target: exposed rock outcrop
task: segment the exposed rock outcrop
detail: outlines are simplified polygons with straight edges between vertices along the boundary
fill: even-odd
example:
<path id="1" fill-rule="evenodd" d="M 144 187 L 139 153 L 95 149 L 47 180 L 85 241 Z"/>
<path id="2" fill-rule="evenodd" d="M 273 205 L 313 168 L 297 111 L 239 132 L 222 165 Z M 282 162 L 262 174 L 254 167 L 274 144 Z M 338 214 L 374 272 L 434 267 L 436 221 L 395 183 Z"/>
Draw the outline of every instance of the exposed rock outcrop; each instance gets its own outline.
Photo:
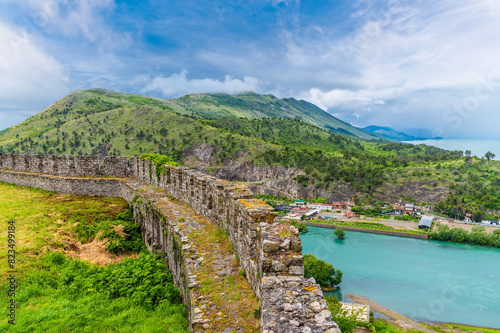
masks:
<path id="1" fill-rule="evenodd" d="M 249 162 L 243 162 L 243 163 L 234 165 L 221 167 L 214 175 L 215 177 L 231 180 L 259 181 L 265 179 L 290 179 L 295 177 L 298 175 L 305 175 L 305 171 L 295 168 L 287 168 L 280 166 L 276 166 L 256 165 Z"/>
<path id="2" fill-rule="evenodd" d="M 207 166 L 214 162 L 214 154 L 218 152 L 220 148 L 212 146 L 205 142 L 200 143 L 191 145 L 185 148 L 182 154 L 183 161 L 187 165 L 196 165 L 200 167 Z"/>

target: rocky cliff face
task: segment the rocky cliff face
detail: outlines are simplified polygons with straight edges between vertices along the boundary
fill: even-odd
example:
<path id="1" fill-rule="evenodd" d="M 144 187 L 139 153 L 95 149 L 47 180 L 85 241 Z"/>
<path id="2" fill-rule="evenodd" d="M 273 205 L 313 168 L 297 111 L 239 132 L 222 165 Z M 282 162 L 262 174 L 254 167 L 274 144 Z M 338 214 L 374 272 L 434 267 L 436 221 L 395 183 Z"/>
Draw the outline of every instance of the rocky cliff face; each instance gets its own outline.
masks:
<path id="1" fill-rule="evenodd" d="M 278 196 L 290 196 L 296 198 L 308 199 L 315 198 L 326 198 L 327 202 L 332 201 L 338 201 L 347 200 L 353 198 L 357 193 L 348 186 L 344 184 L 339 184 L 331 186 L 329 189 L 317 188 L 315 184 L 305 187 L 292 179 L 268 179 L 263 181 L 254 183 L 248 185 L 248 188 L 254 193 Z"/>
<path id="2" fill-rule="evenodd" d="M 378 190 L 374 195 L 377 200 L 389 202 L 394 201 L 395 198 L 401 198 L 403 199 L 407 198 L 417 202 L 436 203 L 446 199 L 450 191 L 448 188 L 434 187 L 429 182 L 421 181 L 417 181 L 415 182 L 408 182 L 401 184 L 389 184 Z"/>
<path id="3" fill-rule="evenodd" d="M 305 172 L 299 169 L 293 168 L 287 168 L 280 166 L 275 166 L 255 165 L 249 162 L 240 163 L 228 166 L 224 166 L 215 172 L 214 176 L 220 178 L 231 180 L 256 181 L 267 179 L 290 179 L 295 177 L 298 175 L 305 175 Z"/>
<path id="4" fill-rule="evenodd" d="M 318 188 L 314 183 L 305 187 L 292 179 L 299 175 L 306 175 L 303 170 L 296 168 L 287 168 L 280 166 L 256 165 L 244 159 L 248 156 L 246 151 L 239 151 L 230 159 L 226 160 L 223 166 L 211 174 L 219 178 L 251 182 L 247 187 L 254 193 L 283 197 L 307 199 L 318 198 L 325 198 L 329 201 L 344 201 L 352 199 L 356 196 L 364 197 L 367 193 L 356 192 L 349 184 L 332 183 L 328 189 Z M 409 182 L 401 184 L 385 184 L 371 195 L 377 201 L 391 202 L 398 199 L 411 199 L 418 202 L 436 203 L 446 198 L 449 192 L 447 188 L 435 188 L 425 182 Z M 214 155 L 220 151 L 219 147 L 212 146 L 206 143 L 200 143 L 186 148 L 183 153 L 184 163 L 188 165 L 197 165 L 196 169 L 208 174 L 209 172 L 207 168 L 216 164 Z"/>
<path id="5" fill-rule="evenodd" d="M 270 195 L 278 197 L 285 197 L 306 199 L 319 198 L 326 198 L 327 202 L 336 201 L 344 201 L 352 199 L 356 196 L 361 197 L 366 196 L 366 193 L 357 192 L 347 184 L 338 184 L 332 183 L 328 189 L 320 188 L 313 184 L 309 185 L 305 187 L 290 178 L 283 177 L 279 178 L 270 178 L 252 182 L 248 184 L 248 188 L 254 193 Z M 449 189 L 438 187 L 434 188 L 429 184 L 425 182 L 409 182 L 401 184 L 392 184 L 386 185 L 378 189 L 372 196 L 376 201 L 391 202 L 398 199 L 410 199 L 417 202 L 436 203 L 445 199 L 449 193 Z M 266 174 L 262 171 L 259 175 Z M 237 176 L 237 173 L 232 174 Z"/>
<path id="6" fill-rule="evenodd" d="M 200 142 L 202 143 L 192 145 L 185 148 L 182 154 L 182 157 L 185 165 L 196 165 L 200 167 L 205 167 L 216 161 L 215 160 L 214 156 L 221 148 L 212 146 L 205 142 Z"/>

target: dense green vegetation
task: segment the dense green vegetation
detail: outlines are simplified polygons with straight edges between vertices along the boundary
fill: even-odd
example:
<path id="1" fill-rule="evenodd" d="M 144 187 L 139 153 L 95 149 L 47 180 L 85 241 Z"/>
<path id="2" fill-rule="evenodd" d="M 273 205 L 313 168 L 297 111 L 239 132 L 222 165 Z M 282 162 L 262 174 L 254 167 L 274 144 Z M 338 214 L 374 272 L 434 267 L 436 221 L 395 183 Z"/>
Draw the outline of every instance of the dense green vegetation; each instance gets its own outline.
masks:
<path id="1" fill-rule="evenodd" d="M 304 262 L 304 277 L 307 278 L 314 277 L 315 281 L 322 286 L 330 288 L 337 286 L 341 283 L 343 273 L 339 269 L 335 269 L 332 265 L 327 263 L 311 254 L 307 254 L 303 256 Z"/>
<path id="2" fill-rule="evenodd" d="M 148 252 L 141 238 L 140 226 L 134 222 L 132 210 L 130 208 L 126 211 L 118 214 L 115 218 L 97 217 L 93 219 L 92 223 L 88 223 L 85 217 L 75 217 L 75 220 L 79 221 L 73 229 L 79 241 L 84 244 L 92 241 L 95 237 L 99 235 L 98 240 L 106 240 L 108 244 L 105 248 L 114 254 L 135 253 Z"/>
<path id="3" fill-rule="evenodd" d="M 433 147 L 384 141 L 372 136 L 370 141 L 355 136 L 365 136 L 343 122 L 329 123 L 334 118 L 308 103 L 291 99 L 280 100 L 270 95 L 263 96 L 251 93 L 232 96 L 217 94 L 193 94 L 174 100 L 163 100 L 144 96 L 126 95 L 98 89 L 74 92 L 43 111 L 22 123 L 0 133 L 0 152 L 84 155 L 124 155 L 160 154 L 172 156 L 173 161 L 192 167 L 201 166 L 210 171 L 214 171 L 231 161 L 299 168 L 306 172 L 296 178 L 296 182 L 307 187 L 313 185 L 318 189 L 334 192 L 338 185 L 344 185 L 356 192 L 357 204 L 374 205 L 376 200 L 393 200 L 418 201 L 411 194 L 401 195 L 395 189 L 390 196 L 385 195 L 389 187 L 418 183 L 430 192 L 441 190 L 446 195 L 446 188 L 451 189 L 451 194 L 441 203 L 435 206 L 437 211 L 451 217 L 462 218 L 467 214 L 474 214 L 474 219 L 494 218 L 500 210 L 500 162 L 473 157 L 460 151 L 448 151 Z M 207 159 L 201 160 L 193 151 L 196 147 L 207 152 Z"/>
<path id="4" fill-rule="evenodd" d="M 485 226 L 473 226 L 470 232 L 461 228 L 453 228 L 451 229 L 446 225 L 439 226 L 437 231 L 429 232 L 429 238 L 432 239 L 437 240 L 471 244 L 487 246 L 498 247 L 500 248 L 500 229 L 495 230 L 491 233 L 485 233 Z"/>
<path id="5" fill-rule="evenodd" d="M 394 169 L 431 161 L 441 161 L 460 158 L 460 152 L 438 152 L 432 155 L 433 149 L 423 149 L 417 146 L 419 154 L 413 154 L 408 151 L 399 155 L 386 153 L 383 149 L 385 143 L 378 147 L 382 149 L 375 154 L 365 153 L 347 149 L 334 153 L 318 149 L 296 149 L 285 146 L 284 149 L 269 149 L 264 151 L 257 157 L 256 162 L 271 165 L 281 165 L 303 169 L 307 175 L 296 177 L 297 181 L 305 186 L 315 183 L 317 187 L 327 189 L 336 182 L 348 183 L 358 191 L 362 192 L 371 193 L 392 178 Z M 405 145 L 393 143 L 389 145 L 400 145 L 404 147 L 403 152 L 414 149 Z"/>
<path id="6" fill-rule="evenodd" d="M 261 95 L 250 92 L 232 96 L 221 94 L 191 94 L 183 97 L 175 101 L 180 108 L 173 107 L 178 112 L 206 119 L 223 118 L 223 117 L 257 119 L 268 118 L 283 118 L 300 120 L 332 132 L 371 139 L 379 137 L 369 132 L 355 127 L 332 116 L 311 103 L 301 100 L 299 101 L 293 98 L 279 99 L 272 95 Z"/>
<path id="7" fill-rule="evenodd" d="M 18 309 L 16 316 L 17 321 L 15 327 L 5 321 L 0 322 L 0 330 L 7 332 L 149 332 L 187 332 L 187 317 L 178 292 L 174 285 L 171 274 L 161 258 L 144 253 L 136 259 L 127 259 L 120 263 L 105 267 L 92 265 L 78 260 L 70 260 L 60 253 L 49 253 L 37 260 L 37 269 L 31 270 L 19 283 L 16 298 Z M 1 284 L 2 305 L 7 301 L 7 284 Z"/>
<path id="8" fill-rule="evenodd" d="M 446 199 L 435 206 L 435 210 L 453 218 L 464 219 L 466 214 L 473 214 L 473 219 L 478 222 L 487 219 L 499 219 L 495 216 L 488 216 L 487 211 L 500 210 L 500 169 L 497 163 L 489 162 L 483 159 L 476 159 L 466 156 L 461 163 L 453 164 L 449 169 L 451 180 L 448 186 L 454 191 Z"/>
<path id="9" fill-rule="evenodd" d="M 362 215 L 368 217 L 374 217 L 378 218 L 382 216 L 383 216 L 384 213 L 390 212 L 389 208 L 384 209 L 379 206 L 371 207 L 355 206 L 357 207 L 352 207 L 351 211 L 359 215 Z"/>
<path id="10" fill-rule="evenodd" d="M 164 260 L 148 253 L 141 239 L 138 227 L 133 221 L 127 202 L 122 199 L 114 198 L 61 195 L 41 190 L 0 183 L 0 224 L 6 226 L 9 221 L 15 221 L 17 287 L 16 300 L 16 325 L 9 324 L 7 315 L 0 319 L 0 331 L 5 332 L 188 332 L 186 311 L 179 297 L 179 292 L 173 284 L 172 277 Z M 92 265 L 76 258 L 84 245 L 92 245 L 99 249 L 92 253 L 92 259 L 109 259 L 112 263 L 107 266 Z M 10 286 L 6 278 L 9 274 L 7 265 L 0 265 L 0 303 L 6 305 L 11 299 L 7 292 Z M 1 246 L 7 248 L 7 227 L 0 229 Z M 0 253 L 0 262 L 7 263 L 7 250 Z M 104 247 L 121 257 L 104 253 Z"/>
<path id="11" fill-rule="evenodd" d="M 332 318 L 338 325 L 342 333 L 352 333 L 358 327 L 368 327 L 368 322 L 361 320 L 359 320 L 356 313 L 349 314 L 347 310 L 342 308 L 342 305 L 337 299 L 330 296 L 325 297 L 328 308 L 332 314 Z"/>
<path id="12" fill-rule="evenodd" d="M 338 239 L 344 239 L 346 234 L 345 230 L 343 228 L 339 227 L 335 229 L 334 234 Z"/>
<path id="13" fill-rule="evenodd" d="M 153 162 L 155 166 L 155 174 L 158 180 L 160 179 L 160 175 L 165 175 L 165 165 L 179 166 L 179 163 L 175 162 L 172 157 L 167 155 L 153 154 L 144 154 L 139 157 L 149 160 Z M 150 177 L 152 177 L 152 171 L 150 168 Z"/>

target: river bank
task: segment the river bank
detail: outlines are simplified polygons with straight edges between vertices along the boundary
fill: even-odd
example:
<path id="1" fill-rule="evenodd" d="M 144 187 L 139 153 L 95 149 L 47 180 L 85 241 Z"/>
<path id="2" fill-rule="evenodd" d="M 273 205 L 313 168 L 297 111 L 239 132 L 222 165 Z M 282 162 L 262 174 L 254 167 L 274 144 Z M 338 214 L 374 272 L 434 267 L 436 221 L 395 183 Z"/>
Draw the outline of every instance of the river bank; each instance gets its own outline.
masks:
<path id="1" fill-rule="evenodd" d="M 495 276 L 500 276 L 500 266 L 493 264 L 500 260 L 500 249 L 487 247 L 406 237 L 395 237 L 367 232 L 346 231 L 345 240 L 336 239 L 332 230 L 321 226 L 308 226 L 309 232 L 300 235 L 304 254 L 311 254 L 344 272 L 340 289 L 327 294 L 345 300 L 348 294 L 362 295 L 412 319 L 431 323 L 436 322 L 465 323 L 469 326 L 493 327 L 500 330 L 498 299 L 500 292 L 500 285 L 492 282 Z"/>
<path id="2" fill-rule="evenodd" d="M 500 332 L 500 330 L 496 329 L 475 326 L 471 326 L 453 323 L 432 323 L 432 325 L 425 323 L 420 323 L 409 318 L 399 313 L 389 309 L 365 297 L 348 293 L 347 297 L 353 302 L 360 305 L 369 305 L 371 310 L 380 314 L 388 318 L 396 325 L 405 331 L 409 329 L 430 333 L 443 332 L 441 331 L 457 332 L 457 328 L 459 328 L 461 332 L 468 331 L 472 329 L 486 333 Z"/>
<path id="3" fill-rule="evenodd" d="M 323 223 L 319 222 L 310 222 L 304 221 L 303 223 L 308 226 L 320 227 L 324 228 L 335 229 L 339 227 L 343 228 L 344 230 L 353 231 L 364 232 L 378 234 L 394 236 L 414 238 L 423 239 L 428 239 L 428 234 L 421 234 L 402 232 L 385 230 L 381 230 L 365 228 L 354 227 L 346 226 L 338 224 Z"/>

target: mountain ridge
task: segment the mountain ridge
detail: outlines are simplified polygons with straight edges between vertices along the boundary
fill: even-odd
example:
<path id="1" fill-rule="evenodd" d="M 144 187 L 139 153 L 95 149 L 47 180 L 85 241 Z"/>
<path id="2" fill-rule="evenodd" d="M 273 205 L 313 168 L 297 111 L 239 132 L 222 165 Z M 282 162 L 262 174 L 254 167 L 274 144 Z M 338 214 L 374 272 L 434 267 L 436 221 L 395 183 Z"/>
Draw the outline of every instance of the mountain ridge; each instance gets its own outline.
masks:
<path id="1" fill-rule="evenodd" d="M 388 126 L 383 126 L 371 125 L 363 128 L 363 130 L 373 133 L 390 140 L 405 141 L 425 140 L 432 139 L 442 139 L 439 137 L 432 137 L 434 138 L 429 137 L 415 136 L 399 131 L 397 131 L 392 128 Z"/>

